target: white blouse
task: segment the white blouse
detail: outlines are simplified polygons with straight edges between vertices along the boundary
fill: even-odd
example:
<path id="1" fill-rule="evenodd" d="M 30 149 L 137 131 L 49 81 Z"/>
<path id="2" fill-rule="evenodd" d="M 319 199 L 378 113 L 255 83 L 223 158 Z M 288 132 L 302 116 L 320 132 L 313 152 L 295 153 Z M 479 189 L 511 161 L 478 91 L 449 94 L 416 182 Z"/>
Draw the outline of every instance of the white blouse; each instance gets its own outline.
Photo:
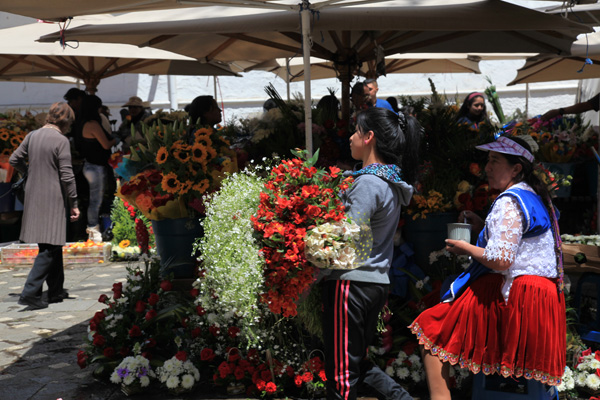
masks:
<path id="1" fill-rule="evenodd" d="M 523 230 L 526 225 L 525 216 L 520 207 L 518 201 L 511 195 L 500 197 L 495 203 L 485 221 L 486 226 L 485 235 L 489 235 L 483 256 L 486 260 L 501 260 L 513 262 L 511 266 L 506 271 L 493 271 L 504 275 L 504 283 L 502 289 L 503 298 L 507 301 L 514 278 L 521 275 L 534 275 L 551 278 L 558 277 L 554 237 L 551 229 L 538 236 L 523 238 Z M 522 182 L 513 186 L 533 192 L 530 186 Z"/>

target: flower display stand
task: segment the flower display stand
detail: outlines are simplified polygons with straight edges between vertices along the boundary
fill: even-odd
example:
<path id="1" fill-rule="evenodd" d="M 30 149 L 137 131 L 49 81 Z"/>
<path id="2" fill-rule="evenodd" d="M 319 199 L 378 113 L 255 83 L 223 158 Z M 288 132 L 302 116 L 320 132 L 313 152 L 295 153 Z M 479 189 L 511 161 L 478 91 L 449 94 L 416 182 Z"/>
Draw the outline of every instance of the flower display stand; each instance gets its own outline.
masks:
<path id="1" fill-rule="evenodd" d="M 412 220 L 409 215 L 403 228 L 403 236 L 406 242 L 412 243 L 415 256 L 415 261 L 417 265 L 426 271 L 429 264 L 429 256 L 431 252 L 440 250 L 445 247 L 445 240 L 447 237 L 447 224 L 457 222 L 458 214 L 454 212 L 436 213 L 428 214 L 426 219 L 420 219 Z"/>
<path id="2" fill-rule="evenodd" d="M 152 220 L 152 225 L 155 237 L 156 247 L 161 260 L 161 274 L 165 276 L 172 273 L 175 279 L 180 279 L 193 278 L 196 264 L 196 258 L 192 253 L 195 239 L 201 237 L 203 232 L 198 219 L 192 218 L 177 218 L 173 219 Z"/>

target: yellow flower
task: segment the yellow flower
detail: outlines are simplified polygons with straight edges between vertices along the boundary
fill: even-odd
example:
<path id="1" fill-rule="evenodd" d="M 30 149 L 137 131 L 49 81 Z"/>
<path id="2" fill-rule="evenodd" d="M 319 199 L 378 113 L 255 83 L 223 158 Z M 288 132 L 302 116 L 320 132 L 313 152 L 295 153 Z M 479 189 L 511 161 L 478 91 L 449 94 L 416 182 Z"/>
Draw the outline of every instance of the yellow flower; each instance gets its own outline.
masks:
<path id="1" fill-rule="evenodd" d="M 126 248 L 130 246 L 130 241 L 128 240 L 123 240 L 119 243 L 119 247 L 124 249 L 125 248 Z"/>
<path id="2" fill-rule="evenodd" d="M 3 130 L 1 130 L 0 133 L 0 139 L 4 140 L 8 140 L 9 138 L 9 133 L 7 131 Z"/>
<path id="3" fill-rule="evenodd" d="M 192 187 L 192 190 L 201 194 L 202 193 L 203 193 L 207 190 L 209 186 L 209 182 L 208 179 L 203 179 L 203 180 L 199 182 Z"/>
<path id="4" fill-rule="evenodd" d="M 168 157 L 168 153 L 167 149 L 163 146 L 164 147 L 160 147 L 157 153 L 156 160 L 156 161 L 159 165 L 164 163 L 167 161 Z"/>
<path id="5" fill-rule="evenodd" d="M 182 195 L 188 193 L 193 187 L 194 183 L 193 181 L 188 180 L 184 182 L 182 182 L 180 192 L 178 193 Z"/>
<path id="6" fill-rule="evenodd" d="M 208 156 L 208 154 L 205 147 L 198 143 L 195 143 L 192 147 L 191 154 L 192 152 L 191 157 L 194 162 L 202 163 L 206 161 Z"/>
<path id="7" fill-rule="evenodd" d="M 190 156 L 189 152 L 184 149 L 179 149 L 181 150 L 175 150 L 173 153 L 173 154 L 177 160 L 178 159 L 181 163 L 186 163 L 189 161 L 190 157 Z"/>
<path id="8" fill-rule="evenodd" d="M 205 128 L 200 128 L 194 133 L 194 137 L 197 138 L 199 137 L 197 136 L 209 136 L 213 133 L 212 130 L 213 129 Z"/>
<path id="9" fill-rule="evenodd" d="M 178 179 L 177 173 L 171 172 L 165 175 L 164 176 L 161 185 L 162 189 L 166 192 L 172 194 L 177 193 L 181 188 L 182 184 Z"/>

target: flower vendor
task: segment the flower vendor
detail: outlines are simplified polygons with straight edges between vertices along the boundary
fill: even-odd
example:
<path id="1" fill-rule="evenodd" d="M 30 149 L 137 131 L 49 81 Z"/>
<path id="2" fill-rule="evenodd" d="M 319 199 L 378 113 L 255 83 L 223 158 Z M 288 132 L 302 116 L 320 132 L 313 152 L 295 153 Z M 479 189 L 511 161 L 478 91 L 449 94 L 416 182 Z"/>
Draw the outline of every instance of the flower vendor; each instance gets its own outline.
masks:
<path id="1" fill-rule="evenodd" d="M 478 129 L 479 124 L 489 121 L 488 120 L 485 102 L 483 94 L 478 92 L 473 92 L 468 94 L 457 114 L 458 122 L 467 124 L 471 126 L 475 129 Z"/>
<path id="2" fill-rule="evenodd" d="M 474 260 L 467 270 L 454 281 L 440 303 L 420 314 L 410 327 L 425 350 L 424 363 L 432 399 L 450 399 L 448 363 L 470 369 L 473 373 L 498 374 L 507 377 L 534 379 L 551 386 L 559 386 L 566 364 L 566 314 L 563 290 L 561 244 L 556 213 L 545 185 L 534 172 L 534 158 L 527 143 L 520 138 L 500 136 L 497 141 L 476 147 L 489 153 L 486 169 L 490 187 L 503 191 L 492 205 L 476 245 L 457 240 L 446 239 L 446 250 L 457 255 L 468 255 Z"/>
<path id="3" fill-rule="evenodd" d="M 393 237 L 399 220 L 401 207 L 409 204 L 414 188 L 403 179 L 402 174 L 409 182 L 416 174 L 419 134 L 416 119 L 381 108 L 370 108 L 357 114 L 357 129 L 350 139 L 350 145 L 353 158 L 362 162 L 362 169 L 351 173 L 356 178 L 350 189 L 342 193 L 342 200 L 346 208 L 346 214 L 359 225 L 369 224 L 372 235 L 372 247 L 367 249 L 364 264 L 353 270 L 333 270 L 325 279 L 323 286 L 323 325 L 328 399 L 356 399 L 359 379 L 371 386 L 388 399 L 411 399 L 410 395 L 397 383 L 377 366 L 364 360 L 367 348 L 376 333 L 378 316 L 386 302 L 389 288 L 388 274 L 393 253 Z"/>

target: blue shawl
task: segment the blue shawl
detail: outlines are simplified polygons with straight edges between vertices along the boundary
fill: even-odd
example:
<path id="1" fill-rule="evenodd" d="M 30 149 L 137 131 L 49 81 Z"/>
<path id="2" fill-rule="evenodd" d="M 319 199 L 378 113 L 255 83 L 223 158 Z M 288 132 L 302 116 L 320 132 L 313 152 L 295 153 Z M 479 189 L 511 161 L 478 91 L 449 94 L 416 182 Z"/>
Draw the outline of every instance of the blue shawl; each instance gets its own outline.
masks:
<path id="1" fill-rule="evenodd" d="M 508 195 L 516 198 L 525 217 L 524 238 L 533 237 L 540 235 L 552 227 L 552 220 L 540 196 L 528 190 L 517 188 L 511 188 L 500 194 L 492 206 L 492 209 L 499 197 Z M 456 278 L 451 284 L 449 289 L 441 298 L 442 302 L 448 302 L 452 301 L 462 294 L 467 287 L 476 279 L 485 274 L 492 271 L 479 262 L 474 260 L 467 269 Z M 486 226 L 479 235 L 476 246 L 485 248 L 489 237 Z"/>

